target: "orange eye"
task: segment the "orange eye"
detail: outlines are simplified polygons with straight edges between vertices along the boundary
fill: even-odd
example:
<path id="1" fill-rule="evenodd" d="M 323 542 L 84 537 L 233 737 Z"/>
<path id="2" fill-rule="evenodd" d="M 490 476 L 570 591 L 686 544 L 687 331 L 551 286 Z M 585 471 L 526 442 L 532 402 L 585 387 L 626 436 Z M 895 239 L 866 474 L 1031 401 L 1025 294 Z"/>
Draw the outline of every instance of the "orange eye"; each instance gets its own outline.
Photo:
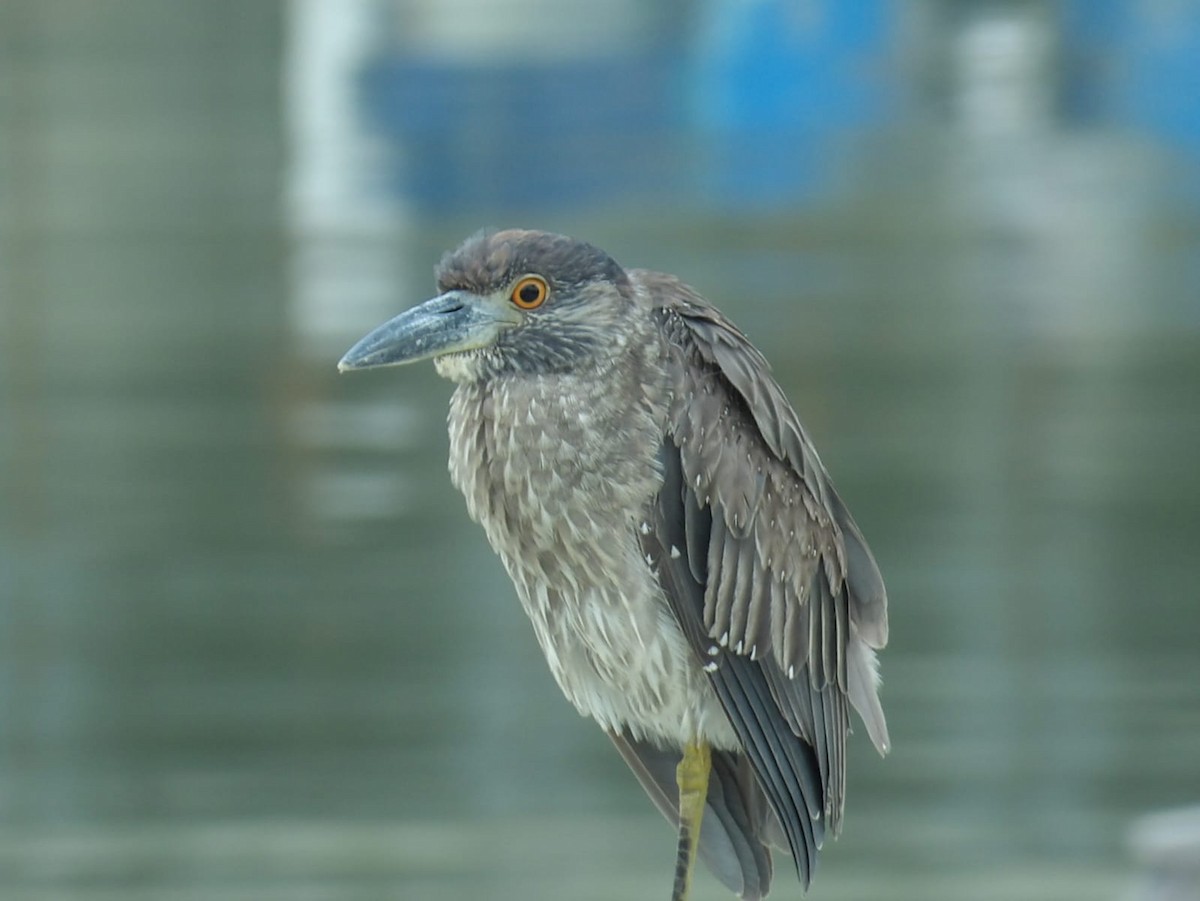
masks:
<path id="1" fill-rule="evenodd" d="M 536 276 L 528 276 L 519 280 L 514 286 L 510 295 L 512 302 L 521 309 L 531 310 L 541 306 L 547 298 L 549 292 L 549 288 L 545 280 Z"/>

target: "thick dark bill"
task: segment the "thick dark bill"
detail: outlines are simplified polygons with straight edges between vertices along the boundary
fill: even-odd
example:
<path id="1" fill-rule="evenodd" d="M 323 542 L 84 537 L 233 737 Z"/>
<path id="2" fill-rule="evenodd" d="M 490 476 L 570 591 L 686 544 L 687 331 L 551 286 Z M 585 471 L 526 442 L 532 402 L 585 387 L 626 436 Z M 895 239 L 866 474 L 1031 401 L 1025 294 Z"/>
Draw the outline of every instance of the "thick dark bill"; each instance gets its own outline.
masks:
<path id="1" fill-rule="evenodd" d="M 338 364 L 339 371 L 398 365 L 419 361 L 444 354 L 480 348 L 492 344 L 502 329 L 518 324 L 520 312 L 467 292 L 451 291 L 404 312 L 368 333 L 345 354 Z"/>

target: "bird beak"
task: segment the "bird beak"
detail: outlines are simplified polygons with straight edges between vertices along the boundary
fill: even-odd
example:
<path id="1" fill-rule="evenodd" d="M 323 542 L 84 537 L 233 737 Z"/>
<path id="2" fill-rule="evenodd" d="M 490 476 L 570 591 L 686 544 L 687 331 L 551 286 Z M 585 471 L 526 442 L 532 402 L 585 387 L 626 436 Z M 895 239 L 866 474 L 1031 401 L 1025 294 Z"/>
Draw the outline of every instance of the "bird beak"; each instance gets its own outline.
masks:
<path id="1" fill-rule="evenodd" d="M 493 344 L 500 332 L 520 323 L 520 312 L 498 299 L 483 297 L 464 291 L 450 291 L 405 312 L 374 329 L 355 344 L 338 362 L 338 370 L 343 371 L 406 364 L 450 353 L 472 350 Z"/>

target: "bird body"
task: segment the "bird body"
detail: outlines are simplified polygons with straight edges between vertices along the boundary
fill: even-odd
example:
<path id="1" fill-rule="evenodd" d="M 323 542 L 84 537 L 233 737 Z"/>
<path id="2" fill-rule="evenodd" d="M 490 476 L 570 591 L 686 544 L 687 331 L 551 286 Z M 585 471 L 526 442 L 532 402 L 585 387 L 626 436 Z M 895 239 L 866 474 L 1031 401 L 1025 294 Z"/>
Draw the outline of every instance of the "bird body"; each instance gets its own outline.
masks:
<path id="1" fill-rule="evenodd" d="M 736 737 L 668 605 L 638 538 L 663 479 L 658 454 L 665 428 L 671 387 L 661 333 L 649 327 L 614 342 L 614 350 L 582 371 L 498 375 L 481 381 L 453 362 L 438 368 L 460 382 L 450 402 L 450 475 L 505 566 L 559 686 L 577 709 L 610 731 L 627 730 L 637 738 L 676 746 L 701 737 L 722 748 L 736 748 Z M 629 316 L 628 324 L 651 325 L 649 317 Z"/>
<path id="2" fill-rule="evenodd" d="M 675 899 L 685 898 L 696 853 L 732 889 L 748 900 L 765 896 L 773 876 L 768 846 L 788 849 L 806 886 L 826 831 L 837 834 L 843 809 L 848 708 L 854 706 L 881 753 L 889 747 L 874 658 L 887 639 L 886 594 L 874 558 L 762 356 L 733 324 L 682 281 L 660 273 L 622 268 L 596 247 L 561 236 L 515 230 L 477 235 L 443 259 L 438 269 L 439 296 L 376 329 L 346 354 L 340 368 L 363 368 L 433 358 L 439 373 L 457 383 L 449 408 L 450 474 L 507 570 L 555 679 L 574 707 L 604 728 L 657 807 L 680 828 Z"/>

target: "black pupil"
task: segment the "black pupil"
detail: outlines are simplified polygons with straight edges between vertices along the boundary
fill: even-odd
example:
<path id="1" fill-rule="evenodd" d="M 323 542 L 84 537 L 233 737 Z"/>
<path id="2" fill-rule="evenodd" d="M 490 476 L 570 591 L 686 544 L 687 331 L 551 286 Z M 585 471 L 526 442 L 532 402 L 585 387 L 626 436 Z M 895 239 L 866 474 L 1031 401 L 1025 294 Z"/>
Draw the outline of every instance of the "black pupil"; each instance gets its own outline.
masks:
<path id="1" fill-rule="evenodd" d="M 519 291 L 519 297 L 523 302 L 532 304 L 538 301 L 541 296 L 541 290 L 539 285 L 531 282 L 522 286 Z"/>

